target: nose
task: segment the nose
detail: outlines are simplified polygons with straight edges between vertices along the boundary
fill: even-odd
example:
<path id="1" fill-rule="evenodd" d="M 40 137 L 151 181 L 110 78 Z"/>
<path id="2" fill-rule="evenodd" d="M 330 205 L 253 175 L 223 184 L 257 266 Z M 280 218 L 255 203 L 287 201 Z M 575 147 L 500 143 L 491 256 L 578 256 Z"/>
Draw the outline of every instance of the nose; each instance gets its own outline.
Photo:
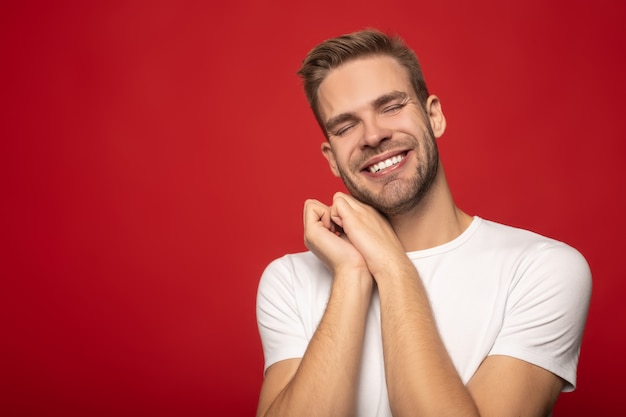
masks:
<path id="1" fill-rule="evenodd" d="M 391 130 L 383 125 L 374 115 L 373 116 L 363 120 L 363 135 L 361 141 L 361 145 L 363 148 L 368 147 L 377 147 L 381 142 L 386 140 L 391 137 Z"/>

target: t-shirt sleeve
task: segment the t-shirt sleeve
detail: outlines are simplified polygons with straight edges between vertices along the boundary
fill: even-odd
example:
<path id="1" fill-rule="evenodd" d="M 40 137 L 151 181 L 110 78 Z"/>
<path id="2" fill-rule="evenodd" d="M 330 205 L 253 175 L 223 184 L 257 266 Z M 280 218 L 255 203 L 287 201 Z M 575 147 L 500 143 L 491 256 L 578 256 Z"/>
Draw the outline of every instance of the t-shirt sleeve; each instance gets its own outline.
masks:
<path id="1" fill-rule="evenodd" d="M 582 337 L 588 310 L 591 292 L 591 274 L 588 264 L 581 254 L 573 248 L 560 242 L 553 241 L 542 245 L 522 262 L 509 291 L 504 322 L 500 333 L 489 355 L 505 355 L 515 357 L 541 367 L 557 375 L 566 381 L 563 391 L 572 391 L 576 384 L 576 373 Z"/>
<path id="2" fill-rule="evenodd" d="M 279 361 L 291 358 L 302 358 L 307 347 L 308 342 L 298 309 L 297 299 L 294 289 L 292 264 L 287 256 L 275 260 L 267 266 L 261 277 L 258 288 L 256 309 L 257 323 L 262 343 L 265 360 L 264 372 L 272 365 Z"/>

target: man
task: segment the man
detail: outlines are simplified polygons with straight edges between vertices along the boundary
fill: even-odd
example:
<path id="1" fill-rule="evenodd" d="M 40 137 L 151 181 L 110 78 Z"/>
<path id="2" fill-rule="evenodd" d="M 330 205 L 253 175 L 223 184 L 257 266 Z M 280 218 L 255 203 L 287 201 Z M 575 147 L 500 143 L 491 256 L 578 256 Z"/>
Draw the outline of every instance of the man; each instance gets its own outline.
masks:
<path id="1" fill-rule="evenodd" d="M 312 199 L 304 203 L 304 239 L 309 252 L 287 255 L 269 264 L 261 278 L 257 302 L 257 317 L 265 355 L 265 375 L 258 406 L 257 416 L 548 416 L 560 392 L 574 389 L 579 351 L 590 295 L 590 273 L 584 258 L 572 247 L 536 234 L 470 216 L 455 207 L 438 154 L 436 139 L 444 134 L 446 122 L 439 99 L 428 93 L 416 55 L 399 39 L 368 29 L 326 41 L 310 52 L 299 71 L 309 103 L 327 139 L 320 147 L 334 174 L 342 179 L 350 194 L 336 193 L 330 205 Z"/>

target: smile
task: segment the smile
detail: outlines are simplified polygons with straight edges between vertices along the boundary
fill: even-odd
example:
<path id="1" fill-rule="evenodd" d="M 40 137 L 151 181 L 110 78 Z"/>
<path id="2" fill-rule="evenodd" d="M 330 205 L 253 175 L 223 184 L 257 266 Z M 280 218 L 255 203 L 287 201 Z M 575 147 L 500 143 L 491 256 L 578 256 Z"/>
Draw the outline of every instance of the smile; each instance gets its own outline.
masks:
<path id="1" fill-rule="evenodd" d="M 403 160 L 405 156 L 404 154 L 400 154 L 387 159 L 380 162 L 372 165 L 368 168 L 371 173 L 376 173 L 384 169 L 395 165 L 399 163 Z"/>

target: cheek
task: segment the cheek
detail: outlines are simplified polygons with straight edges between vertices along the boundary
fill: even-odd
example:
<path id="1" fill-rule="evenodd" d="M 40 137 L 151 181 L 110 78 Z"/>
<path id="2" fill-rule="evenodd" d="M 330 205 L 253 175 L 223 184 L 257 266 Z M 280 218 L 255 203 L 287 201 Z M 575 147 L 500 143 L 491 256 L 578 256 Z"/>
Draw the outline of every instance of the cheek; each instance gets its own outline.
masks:
<path id="1" fill-rule="evenodd" d="M 334 157 L 335 161 L 337 165 L 344 166 L 349 163 L 351 157 L 355 148 L 352 138 L 348 137 L 343 137 L 337 141 L 332 148 L 332 153 Z"/>
<path id="2" fill-rule="evenodd" d="M 396 128 L 399 130 L 411 133 L 413 135 L 421 134 L 421 132 L 427 129 L 425 122 L 421 116 L 415 112 L 411 112 L 405 117 L 398 118 L 396 122 Z"/>

